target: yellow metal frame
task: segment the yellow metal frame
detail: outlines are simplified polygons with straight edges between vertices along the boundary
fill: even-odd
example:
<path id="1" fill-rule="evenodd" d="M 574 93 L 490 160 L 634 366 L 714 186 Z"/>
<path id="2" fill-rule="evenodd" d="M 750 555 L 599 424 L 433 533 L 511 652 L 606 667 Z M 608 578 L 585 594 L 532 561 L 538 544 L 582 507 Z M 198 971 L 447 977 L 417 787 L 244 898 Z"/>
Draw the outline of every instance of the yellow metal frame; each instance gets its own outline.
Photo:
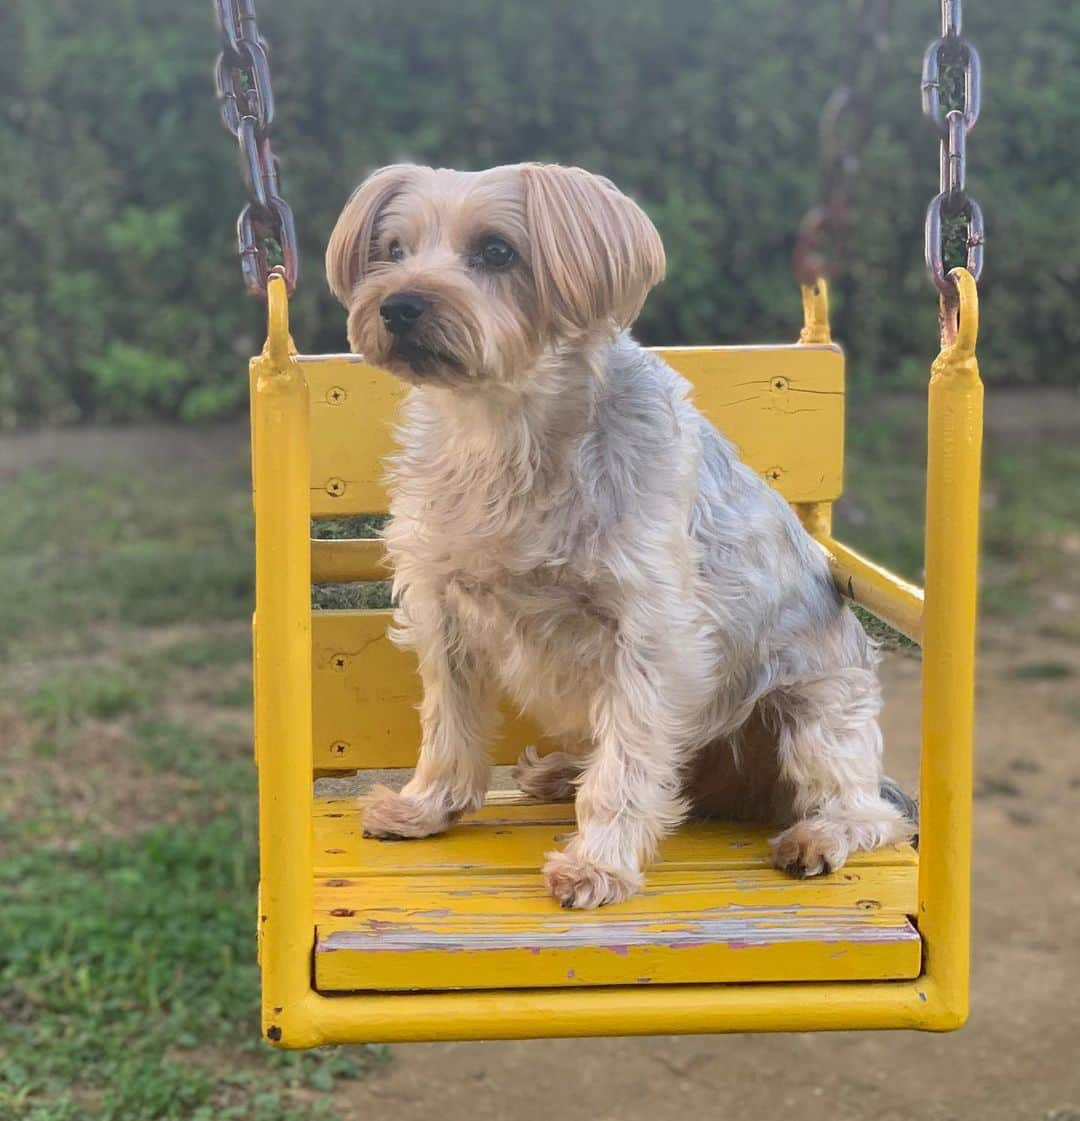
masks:
<path id="1" fill-rule="evenodd" d="M 269 335 L 262 354 L 250 362 L 256 545 L 255 675 L 261 871 L 259 927 L 264 1037 L 280 1048 L 305 1048 L 327 1043 L 673 1033 L 905 1028 L 946 1031 L 963 1025 L 968 1009 L 973 682 L 982 399 L 975 349 L 979 306 L 974 281 L 964 269 L 953 272 L 960 296 L 956 340 L 944 347 L 933 365 L 929 391 L 925 594 L 831 539 L 828 504 L 805 506 L 799 512 L 826 552 L 841 590 L 923 644 L 923 712 L 918 924 L 924 945 L 924 973 L 916 981 L 729 984 L 320 996 L 312 987 L 313 913 L 312 701 L 309 399 L 305 377 L 289 337 L 286 289 L 280 276 L 269 280 Z M 804 291 L 805 342 L 829 341 L 826 291 L 822 283 Z M 322 572 L 334 571 L 340 559 L 327 547 L 317 561 Z"/>

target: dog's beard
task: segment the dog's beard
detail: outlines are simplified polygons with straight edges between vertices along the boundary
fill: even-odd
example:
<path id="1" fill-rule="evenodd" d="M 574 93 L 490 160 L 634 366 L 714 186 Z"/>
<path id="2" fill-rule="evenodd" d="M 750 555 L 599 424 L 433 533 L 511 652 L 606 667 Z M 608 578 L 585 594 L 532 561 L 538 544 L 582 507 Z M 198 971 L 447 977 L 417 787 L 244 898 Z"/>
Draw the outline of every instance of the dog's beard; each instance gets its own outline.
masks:
<path id="1" fill-rule="evenodd" d="M 401 338 L 391 338 L 386 359 L 377 363 L 406 379 L 427 382 L 470 377 L 469 372 L 459 356 L 419 338 Z"/>

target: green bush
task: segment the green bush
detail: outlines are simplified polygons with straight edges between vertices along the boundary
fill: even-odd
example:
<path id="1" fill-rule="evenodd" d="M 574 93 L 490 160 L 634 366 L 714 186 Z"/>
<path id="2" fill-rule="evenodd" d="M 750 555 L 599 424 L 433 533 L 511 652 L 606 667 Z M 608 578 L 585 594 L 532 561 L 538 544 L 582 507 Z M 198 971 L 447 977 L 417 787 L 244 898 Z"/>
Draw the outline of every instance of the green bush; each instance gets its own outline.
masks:
<path id="1" fill-rule="evenodd" d="M 260 22 L 271 44 L 278 112 L 275 136 L 285 191 L 298 215 L 304 269 L 294 311 L 296 337 L 307 350 L 343 348 L 342 318 L 324 290 L 321 253 L 337 211 L 354 183 L 372 166 L 400 157 L 468 167 L 532 158 L 577 162 L 608 174 L 640 199 L 656 218 L 670 251 L 669 280 L 650 300 L 638 331 L 644 339 L 689 342 L 791 338 L 799 308 L 788 267 L 794 228 L 817 188 L 817 113 L 832 88 L 852 75 L 852 3 L 845 0 L 611 1 L 460 0 L 459 4 L 260 0 Z M 0 423 L 146 415 L 198 417 L 238 408 L 245 390 L 245 357 L 259 344 L 262 312 L 242 292 L 231 231 L 242 196 L 235 146 L 218 124 L 209 75 L 216 37 L 206 5 L 139 5 L 132 0 L 10 0 L 0 19 L 0 408 Z M 1080 260 L 1073 154 L 1080 149 L 1080 7 L 983 0 L 966 22 L 985 59 L 984 116 L 970 143 L 970 184 L 985 206 L 989 233 L 983 354 L 988 379 L 1077 383 L 1075 299 Z M 936 185 L 936 141 L 918 112 L 919 57 L 938 22 L 934 0 L 894 6 L 894 25 L 877 95 L 851 243 L 852 268 L 835 295 L 837 329 L 849 346 L 855 380 L 907 384 L 923 380 L 935 337 L 935 305 L 920 266 L 922 212 Z"/>

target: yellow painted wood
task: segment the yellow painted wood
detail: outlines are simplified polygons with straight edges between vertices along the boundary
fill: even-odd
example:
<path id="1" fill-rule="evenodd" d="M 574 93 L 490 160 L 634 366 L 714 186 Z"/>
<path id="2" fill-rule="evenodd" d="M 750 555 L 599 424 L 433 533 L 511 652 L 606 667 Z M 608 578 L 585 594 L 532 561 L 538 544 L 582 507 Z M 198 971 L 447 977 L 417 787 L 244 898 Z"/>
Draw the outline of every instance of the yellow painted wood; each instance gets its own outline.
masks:
<path id="1" fill-rule="evenodd" d="M 792 502 L 832 501 L 842 492 L 844 372 L 843 352 L 833 345 L 792 345 L 751 347 L 682 347 L 658 349 L 658 353 L 693 384 L 695 404 L 737 444 L 742 457 Z M 387 505 L 381 460 L 393 450 L 392 430 L 396 411 L 405 391 L 401 382 L 355 356 L 299 357 L 310 388 L 312 430 L 311 506 L 314 516 L 385 512 Z"/>
<path id="2" fill-rule="evenodd" d="M 923 669 L 919 925 L 927 941 L 929 968 L 949 1027 L 960 1027 L 968 1015 L 974 678 L 983 392 L 975 350 L 978 325 L 978 294 L 974 280 L 964 268 L 952 272 L 960 300 L 954 341 L 943 346 L 932 367 L 929 396 Z"/>
<path id="3" fill-rule="evenodd" d="M 321 864 L 344 855 L 368 886 L 425 883 L 456 877 L 496 883 L 525 909 L 513 923 L 530 922 L 526 907 L 545 905 L 522 852 L 522 870 L 423 870 L 424 851 L 399 844 L 402 856 L 363 871 L 359 852 L 313 853 L 326 833 L 323 810 L 313 833 L 311 716 L 304 698 L 314 641 L 308 601 L 311 556 L 306 515 L 377 511 L 385 504 L 379 479 L 337 479 L 327 472 L 333 462 L 350 462 L 349 441 L 393 409 L 376 406 L 370 416 L 353 401 L 357 423 L 319 419 L 351 399 L 326 398 L 336 382 L 318 379 L 353 373 L 362 364 L 352 359 L 293 359 L 282 284 L 271 281 L 268 348 L 252 364 L 253 471 L 257 517 L 257 757 L 260 761 L 261 951 L 264 1033 L 275 1046 L 290 1048 L 380 1040 L 523 1038 L 538 1036 L 879 1028 L 954 1029 L 966 1018 L 970 851 L 971 692 L 981 393 L 974 353 L 976 303 L 973 283 L 960 271 L 961 308 L 956 340 L 942 350 L 931 381 L 924 668 L 923 858 L 919 864 L 918 923 L 926 953 L 922 975 L 912 980 L 776 982 L 641 984 L 461 991 L 321 995 L 312 989 L 312 954 L 325 880 L 354 878 L 347 863 L 335 869 Z M 842 397 L 817 418 L 809 451 L 796 411 L 779 420 L 781 402 L 770 400 L 756 423 L 767 437 L 773 427 L 795 466 L 770 480 L 828 534 L 827 505 L 839 491 L 840 442 L 827 443 L 833 409 L 842 422 Z M 694 864 L 695 837 L 689 836 L 685 862 L 655 871 L 656 883 L 683 899 L 704 876 L 719 900 L 744 906 L 766 888 L 744 895 L 745 879 L 761 868 Z M 514 805 L 487 806 L 471 830 L 490 828 L 491 836 L 533 829 L 532 845 L 547 844 L 541 829 L 569 825 L 565 807 L 529 810 L 536 820 L 520 825 Z M 915 857 L 909 851 L 902 860 L 845 868 L 910 897 Z M 801 471 L 829 445 L 836 472 L 822 471 L 800 491 Z M 720 419 L 758 469 L 772 458 Z M 321 441 L 324 430 L 338 432 L 345 459 Z M 390 450 L 389 424 L 374 424 L 375 442 Z M 746 414 L 753 404 L 727 396 L 719 405 Z M 373 400 L 376 380 L 396 393 L 394 382 L 371 370 Z M 316 423 L 309 455 L 303 418 Z M 308 400 L 308 385 L 324 395 L 325 407 Z M 766 396 L 756 370 L 757 400 Z M 790 348 L 761 348 L 775 355 Z"/>
<path id="4" fill-rule="evenodd" d="M 250 365 L 256 553 L 254 655 L 256 757 L 259 771 L 260 931 L 263 1030 L 272 1043 L 288 1037 L 292 1046 L 310 1046 L 318 1035 L 301 1010 L 310 989 L 309 961 L 312 939 L 312 853 L 311 754 L 310 515 L 307 484 L 309 469 L 309 406 L 303 374 L 292 353 L 284 280 L 276 275 L 268 283 L 269 330 L 265 352 Z"/>
<path id="5" fill-rule="evenodd" d="M 829 536 L 823 535 L 816 538 L 826 555 L 835 583 L 845 597 L 864 608 L 916 643 L 921 642 L 923 621 L 924 597 L 923 590 L 895 575 L 885 568 L 872 562 Z"/>
<path id="6" fill-rule="evenodd" d="M 314 583 L 339 583 L 389 580 L 392 574 L 382 541 L 378 539 L 356 539 L 318 540 L 312 539 L 311 544 L 311 578 Z"/>
<path id="7" fill-rule="evenodd" d="M 418 706 L 422 691 L 414 653 L 396 649 L 387 636 L 390 611 L 314 611 L 312 620 L 313 760 L 315 769 L 325 771 L 415 766 L 420 741 Z M 544 742 L 533 724 L 504 707 L 504 721 L 499 741 L 494 745 L 493 758 L 498 763 L 512 763 L 526 744 Z"/>
<path id="8" fill-rule="evenodd" d="M 320 991 L 585 986 L 623 984 L 912 978 L 919 974 L 922 944 L 907 917 L 916 907 L 917 859 L 908 845 L 858 855 L 836 874 L 800 882 L 777 871 L 768 863 L 767 827 L 692 822 L 667 839 L 642 893 L 626 903 L 592 912 L 567 913 L 545 892 L 539 872 L 547 853 L 573 831 L 573 806 L 535 803 L 513 792 L 494 792 L 483 809 L 468 816 L 444 836 L 405 843 L 363 838 L 356 799 L 318 798 L 315 807 L 315 978 Z"/>
<path id="9" fill-rule="evenodd" d="M 526 872 L 540 868 L 545 853 L 563 845 L 574 828 L 573 804 L 549 805 L 508 798 L 491 802 L 480 812 L 465 817 L 444 836 L 399 843 L 363 838 L 356 799 L 317 798 L 314 811 L 314 864 L 317 875 L 436 874 L 464 872 L 476 875 Z M 684 872 L 714 869 L 769 869 L 768 829 L 759 826 L 712 821 L 687 823 L 664 842 L 659 865 Z M 912 877 L 918 861 L 911 847 L 889 846 L 870 853 L 859 853 L 836 875 L 854 884 L 867 867 L 899 867 Z M 905 900 L 905 910 L 914 910 L 914 896 Z"/>
<path id="10" fill-rule="evenodd" d="M 437 1041 L 746 1032 L 909 1029 L 946 1032 L 956 1026 L 942 1005 L 938 987 L 924 976 L 912 981 L 811 983 L 647 985 L 607 986 L 585 990 L 568 988 L 319 995 L 312 991 L 303 1003 L 294 1034 L 282 1037 L 277 1047 L 298 1048 L 334 1043 Z"/>
<path id="11" fill-rule="evenodd" d="M 535 885 L 529 896 L 521 885 L 480 883 L 469 889 L 450 880 L 412 899 L 405 894 L 389 900 L 359 896 L 326 912 L 316 911 L 315 987 L 320 991 L 478 989 L 743 982 L 884 980 L 917 977 L 921 964 L 921 941 L 908 919 L 901 915 L 847 908 L 745 906 L 721 901 L 726 894 L 702 888 L 685 899 L 667 898 L 660 883 L 645 901 L 653 906 L 652 914 L 624 915 L 622 907 L 606 908 L 595 919 L 563 911 Z M 488 885 L 507 891 L 493 897 L 503 911 L 473 905 Z M 543 910 L 525 919 L 520 912 L 530 900 Z M 353 916 L 345 916 L 349 902 L 359 905 Z"/>
<path id="12" fill-rule="evenodd" d="M 359 513 L 379 513 L 387 511 L 383 461 L 395 448 L 392 431 L 405 388 L 399 380 L 351 355 L 301 357 L 301 361 L 310 388 L 311 428 L 316 435 L 312 443 L 310 478 L 312 516 L 334 516 Z"/>
<path id="13" fill-rule="evenodd" d="M 856 910 L 867 913 L 913 914 L 916 908 L 917 874 L 915 866 L 898 862 L 894 864 L 867 864 L 807 881 L 797 881 L 769 867 L 706 866 L 688 870 L 666 861 L 650 869 L 643 892 L 623 904 L 571 916 L 586 927 L 620 917 L 654 918 L 664 914 L 686 914 L 699 910 L 706 896 L 710 907 L 721 908 Z M 485 915 L 493 915 L 506 929 L 528 929 L 535 920 L 558 914 L 562 910 L 543 890 L 537 866 L 525 872 L 453 870 L 425 873 L 406 869 L 396 873 L 372 874 L 364 870 L 347 875 L 320 875 L 315 880 L 316 919 L 328 929 L 349 929 L 347 910 L 367 911 L 379 907 L 419 911 L 429 918 L 456 915 L 458 904 L 447 904 L 449 912 L 435 916 L 435 899 L 461 891 L 462 907 L 468 899 L 467 915 L 482 925 Z"/>

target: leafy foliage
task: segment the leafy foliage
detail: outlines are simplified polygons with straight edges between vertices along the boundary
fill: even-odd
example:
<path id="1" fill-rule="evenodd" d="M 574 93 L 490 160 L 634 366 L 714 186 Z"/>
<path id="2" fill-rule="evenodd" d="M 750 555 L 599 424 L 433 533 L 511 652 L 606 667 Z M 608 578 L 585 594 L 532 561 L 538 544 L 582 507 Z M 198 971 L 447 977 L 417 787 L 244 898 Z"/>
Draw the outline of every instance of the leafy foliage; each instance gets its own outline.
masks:
<path id="1" fill-rule="evenodd" d="M 609 175 L 641 200 L 658 222 L 670 252 L 669 280 L 652 296 L 638 330 L 647 341 L 729 342 L 792 337 L 799 312 L 788 265 L 796 221 L 816 194 L 817 114 L 829 91 L 852 72 L 852 0 L 675 0 L 671 3 L 461 0 L 458 4 L 260 0 L 260 23 L 272 46 L 283 183 L 298 217 L 305 271 L 295 307 L 296 335 L 309 350 L 343 347 L 342 318 L 324 290 L 320 256 L 336 214 L 354 183 L 371 167 L 401 157 L 469 168 L 529 158 L 576 162 Z M 134 0 L 11 0 L 0 14 L 0 276 L 0 423 L 144 414 L 197 417 L 237 408 L 244 394 L 243 364 L 261 335 L 260 308 L 243 296 L 230 232 L 242 195 L 235 152 L 216 118 L 208 77 L 216 36 L 204 5 L 137 5 Z M 985 114 L 971 143 L 971 186 L 985 207 L 990 238 L 985 286 L 984 369 L 990 380 L 1077 382 L 1075 294 L 1080 262 L 1072 153 L 1080 149 L 1080 7 L 985 0 L 967 22 L 986 66 Z M 836 293 L 836 318 L 859 380 L 922 382 L 935 339 L 935 305 L 921 267 L 921 212 L 936 187 L 936 141 L 918 112 L 917 93 L 920 50 L 937 29 L 935 4 L 894 5 L 894 26 L 875 105 L 847 278 Z"/>

